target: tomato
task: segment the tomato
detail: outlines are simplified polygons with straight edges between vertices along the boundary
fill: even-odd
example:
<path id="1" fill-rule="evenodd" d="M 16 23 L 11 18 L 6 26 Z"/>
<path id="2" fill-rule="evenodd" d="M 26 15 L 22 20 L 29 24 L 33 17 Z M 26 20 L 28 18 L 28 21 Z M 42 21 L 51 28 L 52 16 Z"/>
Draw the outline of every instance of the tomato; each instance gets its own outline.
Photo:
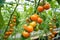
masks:
<path id="1" fill-rule="evenodd" d="M 8 30 L 11 32 L 13 32 L 13 29 L 11 28 Z"/>
<path id="2" fill-rule="evenodd" d="M 25 31 L 23 31 L 22 34 L 23 37 L 28 38 L 30 35 L 31 34 Z"/>
<path id="3" fill-rule="evenodd" d="M 13 27 L 15 25 L 11 24 L 10 23 L 10 27 Z"/>
<path id="4" fill-rule="evenodd" d="M 11 35 L 13 33 L 9 31 L 9 35 Z"/>
<path id="5" fill-rule="evenodd" d="M 6 32 L 5 35 L 9 35 L 9 32 Z"/>
<path id="6" fill-rule="evenodd" d="M 16 19 L 16 16 L 14 14 L 13 19 Z"/>
<path id="7" fill-rule="evenodd" d="M 53 34 L 51 34 L 51 36 L 53 39 L 55 35 Z"/>
<path id="8" fill-rule="evenodd" d="M 4 34 L 9 36 L 9 35 L 13 33 L 9 31 Z"/>
<path id="9" fill-rule="evenodd" d="M 48 3 L 47 2 L 44 6 L 44 9 L 48 10 L 50 8 L 50 4 Z"/>
<path id="10" fill-rule="evenodd" d="M 43 6 L 38 6 L 37 10 L 39 11 L 37 12 L 42 12 L 44 10 Z"/>
<path id="11" fill-rule="evenodd" d="M 49 35 L 48 38 L 51 39 L 53 38 Z"/>
<path id="12" fill-rule="evenodd" d="M 36 27 L 36 24 L 38 24 L 34 21 L 29 24 L 31 25 L 29 26 Z"/>
<path id="13" fill-rule="evenodd" d="M 40 23 L 42 23 L 43 19 L 42 21 L 42 18 L 38 18 L 37 22 Z"/>
<path id="14" fill-rule="evenodd" d="M 35 14 L 30 17 L 30 18 L 32 21 L 36 21 L 38 18 L 37 14 Z"/>
<path id="15" fill-rule="evenodd" d="M 8 37 L 9 36 L 4 36 L 4 39 L 7 39 Z"/>
<path id="16" fill-rule="evenodd" d="M 56 26 L 53 26 L 54 29 L 56 29 Z"/>
<path id="17" fill-rule="evenodd" d="M 16 22 L 16 19 L 13 19 L 13 22 Z"/>
<path id="18" fill-rule="evenodd" d="M 52 32 L 53 30 L 53 28 L 48 29 Z"/>
<path id="19" fill-rule="evenodd" d="M 26 27 L 28 26 L 24 26 L 24 29 L 29 32 L 29 33 L 33 31 L 33 27 L 31 26 Z"/>
<path id="20" fill-rule="evenodd" d="M 54 31 L 53 34 L 56 35 L 57 33 L 57 31 Z"/>

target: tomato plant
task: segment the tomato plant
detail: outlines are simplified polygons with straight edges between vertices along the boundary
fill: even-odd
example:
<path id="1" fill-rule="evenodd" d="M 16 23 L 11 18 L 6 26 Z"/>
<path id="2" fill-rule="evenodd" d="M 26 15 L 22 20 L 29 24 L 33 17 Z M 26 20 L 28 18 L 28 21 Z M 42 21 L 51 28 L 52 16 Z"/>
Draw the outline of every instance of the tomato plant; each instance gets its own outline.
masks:
<path id="1" fill-rule="evenodd" d="M 0 40 L 20 40 L 21 37 L 21 40 L 33 40 L 31 39 L 35 40 L 32 38 L 36 36 L 37 38 L 34 38 L 37 39 L 38 37 L 39 40 L 42 38 L 45 40 L 46 40 L 44 36 L 44 35 L 49 37 L 46 38 L 53 40 L 51 39 L 55 38 L 55 35 L 59 33 L 56 31 L 60 31 L 57 29 L 60 28 L 60 1 L 58 0 L 10 0 L 12 1 L 4 0 L 0 0 Z M 49 34 L 50 33 L 52 34 Z"/>

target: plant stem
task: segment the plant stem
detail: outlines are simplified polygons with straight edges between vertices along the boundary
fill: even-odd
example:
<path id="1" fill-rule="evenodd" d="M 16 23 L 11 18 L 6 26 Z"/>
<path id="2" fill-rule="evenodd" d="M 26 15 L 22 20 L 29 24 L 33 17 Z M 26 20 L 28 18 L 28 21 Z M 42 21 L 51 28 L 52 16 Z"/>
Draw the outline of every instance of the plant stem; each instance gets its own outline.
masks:
<path id="1" fill-rule="evenodd" d="M 17 3 L 16 6 L 14 9 L 14 10 L 11 15 L 9 20 L 8 24 L 4 33 L 6 32 L 10 23 L 12 17 L 18 5 Z"/>

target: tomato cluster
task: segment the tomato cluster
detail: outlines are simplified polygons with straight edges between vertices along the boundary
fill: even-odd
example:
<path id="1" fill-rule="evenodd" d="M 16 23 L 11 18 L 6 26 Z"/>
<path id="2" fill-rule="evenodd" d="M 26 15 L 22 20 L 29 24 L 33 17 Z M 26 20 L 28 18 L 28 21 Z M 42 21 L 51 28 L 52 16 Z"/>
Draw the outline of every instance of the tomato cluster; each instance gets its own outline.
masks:
<path id="1" fill-rule="evenodd" d="M 44 11 L 44 9 L 47 10 L 50 8 L 50 4 L 49 3 L 45 3 L 45 5 L 43 6 L 38 6 L 37 11 L 40 12 Z"/>
<path id="2" fill-rule="evenodd" d="M 22 36 L 26 38 L 28 38 L 29 37 L 31 32 L 33 32 L 36 27 L 37 23 L 41 24 L 43 20 L 41 20 L 43 19 L 38 16 L 40 15 L 34 14 L 29 17 L 31 18 L 26 20 L 28 21 L 25 22 L 29 22 L 31 19 L 31 21 L 27 27 L 27 25 L 26 23 L 23 27 L 25 31 L 22 32 Z"/>
<path id="3" fill-rule="evenodd" d="M 15 26 L 16 22 L 16 16 L 14 14 L 13 19 L 12 21 L 11 19 L 9 26 L 10 26 L 9 30 L 5 32 L 4 39 L 6 39 L 11 35 L 13 31 L 13 27 Z"/>
<path id="4" fill-rule="evenodd" d="M 57 28 L 56 27 L 55 24 L 53 27 L 52 23 L 49 23 L 50 28 L 49 29 L 51 33 L 49 36 L 49 40 L 50 39 L 54 38 L 57 33 L 57 31 L 52 30 Z"/>

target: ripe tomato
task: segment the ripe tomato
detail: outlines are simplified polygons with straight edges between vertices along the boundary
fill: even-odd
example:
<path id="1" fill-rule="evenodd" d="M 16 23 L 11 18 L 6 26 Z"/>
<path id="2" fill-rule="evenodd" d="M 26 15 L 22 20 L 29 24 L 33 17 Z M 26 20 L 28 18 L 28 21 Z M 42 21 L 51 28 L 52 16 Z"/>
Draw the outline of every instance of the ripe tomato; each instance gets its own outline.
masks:
<path id="1" fill-rule="evenodd" d="M 11 35 L 13 33 L 9 31 L 9 35 Z"/>
<path id="2" fill-rule="evenodd" d="M 42 21 L 42 18 L 38 18 L 37 22 L 40 23 L 42 23 L 43 19 Z"/>
<path id="3" fill-rule="evenodd" d="M 56 26 L 53 26 L 54 29 L 56 29 Z"/>
<path id="4" fill-rule="evenodd" d="M 51 36 L 53 39 L 55 35 L 53 34 L 51 34 Z"/>
<path id="5" fill-rule="evenodd" d="M 8 36 L 9 34 L 9 32 L 7 32 L 4 34 Z"/>
<path id="6" fill-rule="evenodd" d="M 22 34 L 23 37 L 28 38 L 30 35 L 31 34 L 25 31 L 23 31 Z"/>
<path id="7" fill-rule="evenodd" d="M 10 27 L 13 27 L 15 25 L 11 24 L 10 23 Z"/>
<path id="8" fill-rule="evenodd" d="M 5 39 L 9 37 L 5 35 L 4 38 Z"/>
<path id="9" fill-rule="evenodd" d="M 29 24 L 31 25 L 29 26 L 36 27 L 36 24 L 38 24 L 34 21 Z"/>
<path id="10" fill-rule="evenodd" d="M 24 26 L 24 29 L 29 32 L 29 33 L 33 31 L 33 27 L 31 26 L 26 27 L 28 26 Z"/>
<path id="11" fill-rule="evenodd" d="M 47 2 L 44 6 L 44 9 L 48 10 L 50 8 L 50 4 L 48 3 Z"/>
<path id="12" fill-rule="evenodd" d="M 53 34 L 56 35 L 57 33 L 57 31 L 54 31 Z"/>
<path id="13" fill-rule="evenodd" d="M 16 19 L 13 19 L 13 22 L 16 22 Z"/>
<path id="14" fill-rule="evenodd" d="M 49 35 L 48 38 L 51 39 L 53 38 Z"/>
<path id="15" fill-rule="evenodd" d="M 42 12 L 44 10 L 43 6 L 38 6 L 37 10 L 39 11 L 37 12 Z"/>
<path id="16" fill-rule="evenodd" d="M 30 17 L 32 21 L 36 21 L 38 19 L 38 15 L 36 14 L 35 14 Z"/>
<path id="17" fill-rule="evenodd" d="M 11 32 L 13 32 L 13 29 L 11 28 L 8 30 Z"/>

